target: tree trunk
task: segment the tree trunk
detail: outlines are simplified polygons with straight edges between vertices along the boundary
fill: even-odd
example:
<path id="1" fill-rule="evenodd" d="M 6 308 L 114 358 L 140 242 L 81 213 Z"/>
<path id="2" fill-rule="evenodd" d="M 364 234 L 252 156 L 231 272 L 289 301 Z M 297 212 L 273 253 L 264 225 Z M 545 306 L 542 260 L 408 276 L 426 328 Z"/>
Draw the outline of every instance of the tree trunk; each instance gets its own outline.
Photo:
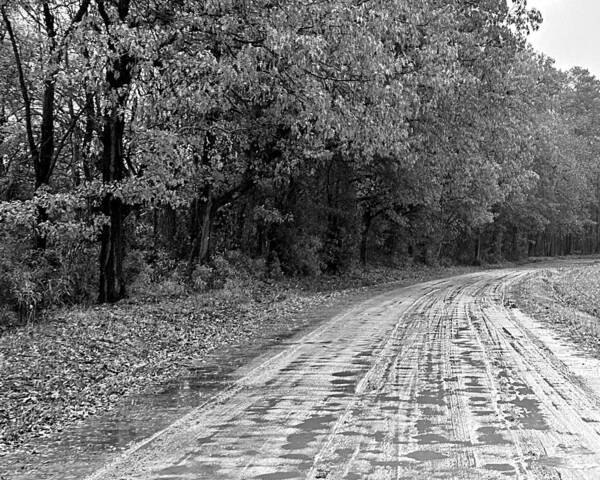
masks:
<path id="1" fill-rule="evenodd" d="M 595 240 L 594 253 L 600 253 L 600 178 L 598 178 L 597 189 L 596 191 L 597 197 L 596 213 Z"/>
<path id="2" fill-rule="evenodd" d="M 512 258 L 517 261 L 520 257 L 519 238 L 519 233 L 517 227 L 513 227 L 512 244 Z"/>
<path id="3" fill-rule="evenodd" d="M 101 210 L 108 219 L 108 224 L 103 227 L 100 238 L 101 244 L 100 258 L 99 293 L 99 303 L 114 302 L 124 297 L 126 293 L 122 264 L 124 257 L 123 223 L 126 216 L 127 210 L 122 200 L 109 193 L 103 198 Z M 101 167 L 104 182 L 122 181 L 125 176 L 125 170 L 123 152 L 124 122 L 118 109 L 114 107 L 112 113 L 105 118 L 102 139 L 103 149 Z"/>
<path id="4" fill-rule="evenodd" d="M 481 244 L 482 242 L 481 237 L 481 232 L 478 232 L 475 248 L 475 264 L 477 265 L 481 264 Z"/>
<path id="5" fill-rule="evenodd" d="M 115 302 L 126 295 L 122 264 L 124 258 L 123 223 L 128 211 L 122 200 L 109 193 L 103 198 L 101 211 L 108 219 L 108 224 L 103 227 L 100 239 L 101 243 L 99 286 L 99 302 Z M 104 184 L 122 181 L 126 174 L 123 146 L 125 125 L 121 110 L 126 101 L 126 95 L 121 95 L 112 109 L 105 117 L 101 140 L 102 144 L 101 170 Z"/>
<path id="6" fill-rule="evenodd" d="M 247 191 L 252 186 L 252 182 L 247 179 L 245 181 L 228 191 L 217 196 L 212 194 L 208 186 L 192 201 L 191 209 L 190 237 L 192 242 L 188 264 L 188 275 L 191 275 L 197 263 L 204 263 L 209 260 L 211 249 L 211 239 L 215 216 L 220 209 L 229 203 L 234 201 Z"/>
<path id="7" fill-rule="evenodd" d="M 124 244 L 123 225 L 125 217 L 125 209 L 122 201 L 117 198 L 106 197 L 104 200 L 103 209 L 104 213 L 109 217 L 109 223 L 103 226 L 100 239 L 101 243 L 100 264 L 99 297 L 98 299 L 100 303 L 111 302 L 115 302 L 123 298 L 126 294 L 126 287 L 123 272 Z"/>
<path id="8" fill-rule="evenodd" d="M 44 89 L 42 109 L 42 119 L 40 129 L 40 143 L 39 152 L 34 156 L 35 184 L 36 190 L 45 185 L 49 185 L 54 159 L 54 114 L 55 92 L 55 80 L 52 78 L 44 82 Z M 35 238 L 35 248 L 43 250 L 47 248 L 47 239 L 45 234 L 37 228 Z M 43 206 L 38 206 L 38 214 L 37 223 L 38 225 L 48 220 L 48 215 L 46 210 Z"/>
<path id="9" fill-rule="evenodd" d="M 118 49 L 109 38 L 109 46 L 111 53 L 109 66 L 106 72 L 107 98 L 110 103 L 104 116 L 101 138 L 102 152 L 98 162 L 104 184 L 118 183 L 124 179 L 128 173 L 125 164 L 124 144 L 125 126 L 125 112 L 129 95 L 129 90 L 132 80 L 132 71 L 135 64 L 135 58 L 125 51 Z M 125 280 L 123 273 L 123 263 L 125 252 L 123 224 L 130 208 L 122 200 L 109 193 L 103 197 L 101 210 L 109 222 L 103 228 L 100 236 L 101 248 L 99 260 L 99 302 L 114 302 L 126 296 Z M 98 0 L 97 4 L 101 19 L 108 30 L 117 23 L 125 24 L 129 15 L 130 0 L 119 0 L 118 19 L 112 18 L 107 12 L 103 1 Z"/>
<path id="10" fill-rule="evenodd" d="M 34 245 L 36 249 L 41 250 L 45 250 L 47 246 L 47 237 L 41 229 L 41 225 L 49 219 L 46 208 L 39 206 L 37 208 L 37 213 L 36 226 L 34 238 Z"/>
<path id="11" fill-rule="evenodd" d="M 535 254 L 536 241 L 529 238 L 528 241 L 528 258 L 534 256 Z"/>
<path id="12" fill-rule="evenodd" d="M 171 205 L 164 205 L 166 206 L 154 207 L 152 209 L 153 221 L 153 243 L 155 249 L 161 248 L 165 248 L 171 252 L 179 255 L 181 251 L 181 246 L 177 244 L 176 238 L 177 230 L 177 212 Z M 187 258 L 187 249 L 185 255 Z"/>
<path id="13" fill-rule="evenodd" d="M 372 217 L 368 212 L 363 215 L 363 228 L 361 236 L 360 251 L 360 260 L 363 267 L 367 265 L 367 261 L 368 239 L 372 222 Z"/>
<path id="14" fill-rule="evenodd" d="M 53 78 L 44 82 L 44 89 L 42 109 L 42 120 L 40 128 L 40 142 L 39 153 L 35 168 L 35 185 L 36 189 L 43 185 L 48 185 L 50 178 L 53 164 L 54 148 L 54 113 L 55 91 L 55 81 Z"/>
<path id="15" fill-rule="evenodd" d="M 209 258 L 209 248 L 215 210 L 212 195 L 208 194 L 206 201 L 199 198 L 194 199 L 192 203 L 192 212 L 191 231 L 192 243 L 188 265 L 188 275 L 191 275 L 197 263 L 205 263 Z"/>
<path id="16" fill-rule="evenodd" d="M 503 244 L 504 236 L 502 230 L 498 230 L 496 233 L 494 241 L 494 255 L 497 260 L 499 260 L 504 257 L 503 256 L 502 248 Z"/>

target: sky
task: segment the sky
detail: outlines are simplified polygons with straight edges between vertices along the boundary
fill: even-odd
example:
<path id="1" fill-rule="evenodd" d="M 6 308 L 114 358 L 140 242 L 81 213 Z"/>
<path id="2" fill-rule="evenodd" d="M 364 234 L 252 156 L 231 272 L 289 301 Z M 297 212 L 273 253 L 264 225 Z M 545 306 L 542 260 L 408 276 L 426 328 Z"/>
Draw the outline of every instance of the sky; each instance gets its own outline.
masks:
<path id="1" fill-rule="evenodd" d="M 528 6 L 536 8 L 541 11 L 544 21 L 539 30 L 530 36 L 530 41 L 536 50 L 540 51 L 555 59 L 558 67 L 562 69 L 567 69 L 574 66 L 580 66 L 586 68 L 599 79 L 600 77 L 600 0 L 528 0 Z"/>

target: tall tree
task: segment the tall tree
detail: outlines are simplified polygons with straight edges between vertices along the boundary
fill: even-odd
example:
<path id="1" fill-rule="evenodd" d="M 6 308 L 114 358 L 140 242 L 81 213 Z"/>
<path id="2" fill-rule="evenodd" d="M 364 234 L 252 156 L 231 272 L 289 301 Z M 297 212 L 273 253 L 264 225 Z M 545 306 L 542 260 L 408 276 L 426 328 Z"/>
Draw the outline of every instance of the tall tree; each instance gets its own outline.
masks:
<path id="1" fill-rule="evenodd" d="M 55 139 L 57 77 L 61 71 L 71 35 L 87 14 L 91 0 L 81 0 L 74 5 L 65 5 L 54 1 L 32 2 L 27 1 L 10 7 L 5 3 L 0 5 L 0 12 L 12 49 L 24 112 L 23 116 L 29 152 L 35 175 L 34 186 L 36 190 L 42 186 L 48 186 L 59 155 L 64 143 L 63 139 L 57 146 Z M 37 70 L 26 67 L 34 64 L 29 61 L 23 62 L 23 52 L 28 48 L 27 57 L 41 51 L 39 62 L 44 68 Z M 40 26 L 38 30 L 28 29 L 24 16 L 34 18 Z M 46 238 L 44 234 L 38 234 L 36 240 L 38 248 L 45 248 Z M 39 207 L 39 222 L 48 220 L 45 208 Z M 14 26 L 15 22 L 22 27 L 25 38 L 19 39 Z M 35 115 L 38 105 L 41 112 L 39 122 Z M 65 136 L 71 134 L 71 129 L 66 129 Z M 37 136 L 34 131 L 39 123 L 39 130 Z M 39 93 L 39 98 L 33 95 Z M 39 82 L 42 86 L 35 85 Z"/>

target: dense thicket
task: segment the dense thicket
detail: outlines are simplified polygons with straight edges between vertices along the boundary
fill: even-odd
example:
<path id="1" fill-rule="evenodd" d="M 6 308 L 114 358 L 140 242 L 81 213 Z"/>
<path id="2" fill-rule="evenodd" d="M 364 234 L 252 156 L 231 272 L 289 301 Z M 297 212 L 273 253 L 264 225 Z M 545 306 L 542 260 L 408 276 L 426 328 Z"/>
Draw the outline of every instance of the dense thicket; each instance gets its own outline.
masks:
<path id="1" fill-rule="evenodd" d="M 243 264 L 266 276 L 340 273 L 362 262 L 412 260 L 434 263 L 444 259 L 477 262 L 527 256 L 598 252 L 600 245 L 600 170 L 596 161 L 600 148 L 600 82 L 585 70 L 557 71 L 551 61 L 528 48 L 525 37 L 542 19 L 521 0 L 506 3 L 493 0 L 331 0 L 320 2 L 257 0 L 1 0 L 0 33 L 0 303 L 26 313 L 43 304 L 88 300 L 115 301 L 125 296 L 132 283 L 136 289 L 160 278 L 205 288 L 219 282 L 216 272 Z"/>

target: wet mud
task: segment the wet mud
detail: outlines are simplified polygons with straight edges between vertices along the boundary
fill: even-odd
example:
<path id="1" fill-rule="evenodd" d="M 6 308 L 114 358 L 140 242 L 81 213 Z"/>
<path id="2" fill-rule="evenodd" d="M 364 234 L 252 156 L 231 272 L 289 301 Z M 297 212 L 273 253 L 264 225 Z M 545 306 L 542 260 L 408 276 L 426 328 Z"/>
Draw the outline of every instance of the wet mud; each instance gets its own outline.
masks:
<path id="1" fill-rule="evenodd" d="M 87 476 L 87 480 L 163 479 L 507 479 L 600 479 L 600 392 L 570 368 L 566 347 L 557 355 L 547 345 L 542 328 L 521 317 L 517 309 L 503 307 L 505 287 L 530 273 L 525 269 L 484 272 L 398 289 L 356 304 L 304 335 L 291 335 L 275 350 L 240 367 L 200 366 L 195 373 L 198 383 L 189 380 L 189 390 L 208 389 L 201 397 L 202 402 L 149 441 L 130 449 Z M 600 376 L 600 370 L 586 369 L 587 374 Z M 172 395 L 181 395 L 182 387 L 176 387 Z"/>
<path id="2" fill-rule="evenodd" d="M 186 414 L 206 403 L 209 399 L 235 381 L 239 369 L 255 359 L 274 354 L 288 347 L 295 337 L 329 319 L 346 306 L 335 300 L 330 305 L 311 309 L 297 316 L 290 322 L 285 324 L 275 323 L 275 318 L 264 330 L 264 335 L 254 340 L 252 344 L 244 343 L 228 346 L 199 361 L 190 358 L 188 375 L 173 382 L 159 386 L 151 386 L 154 392 L 126 397 L 117 408 L 108 413 L 89 418 L 51 436 L 33 441 L 21 451 L 10 455 L 0 456 L 0 480 L 79 480 L 92 473 L 124 452 L 154 436 Z M 368 298 L 370 294 L 366 291 L 351 301 L 358 303 Z M 199 445 L 209 441 L 208 437 L 197 441 Z"/>

